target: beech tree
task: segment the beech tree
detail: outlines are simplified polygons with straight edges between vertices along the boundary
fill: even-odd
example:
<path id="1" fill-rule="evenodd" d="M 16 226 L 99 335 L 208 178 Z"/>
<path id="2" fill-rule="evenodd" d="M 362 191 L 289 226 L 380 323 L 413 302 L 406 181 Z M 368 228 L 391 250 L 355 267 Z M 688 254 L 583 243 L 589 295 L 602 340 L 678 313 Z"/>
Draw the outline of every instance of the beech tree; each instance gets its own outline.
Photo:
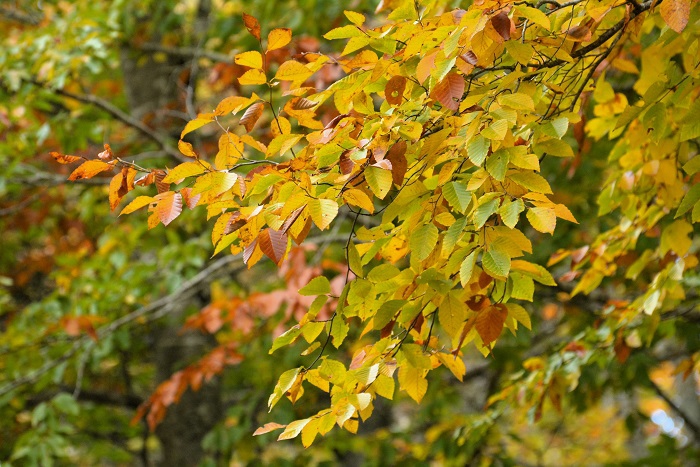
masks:
<path id="1" fill-rule="evenodd" d="M 109 262 L 140 285 L 99 298 L 128 306 L 127 311 L 105 313 L 90 304 L 92 290 L 74 290 L 71 279 L 91 270 L 69 262 L 55 278 L 58 296 L 86 295 L 72 311 L 56 307 L 39 342 L 22 337 L 36 310 L 18 307 L 7 319 L 11 341 L 6 352 L 68 336 L 40 360 L 7 360 L 2 400 L 11 407 L 25 388 L 71 387 L 32 408 L 30 433 L 62 432 L 53 412 L 78 417 L 87 370 L 95 382 L 110 353 L 133 352 L 127 327 L 146 328 L 163 317 L 197 337 L 196 351 L 179 356 L 188 364 L 170 362 L 157 385 L 142 382 L 150 393 L 129 403 L 132 427 L 143 419 L 142 461 L 148 465 L 148 431 L 159 431 L 165 462 L 194 463 L 202 457 L 168 461 L 167 418 L 184 396 L 201 399 L 194 406 L 218 413 L 221 380 L 229 369 L 243 379 L 263 368 L 275 378 L 255 389 L 267 391 L 268 416 L 258 402 L 245 437 L 260 436 L 259 446 L 298 437 L 303 448 L 333 450 L 333 439 L 354 440 L 341 432 L 357 433 L 364 444 L 341 452 L 373 450 L 377 463 L 427 459 L 457 465 L 469 462 L 531 464 L 655 462 L 673 453 L 681 463 L 698 455 L 700 408 L 695 391 L 700 367 L 697 236 L 700 213 L 700 10 L 692 0 L 619 0 L 554 2 L 396 0 L 345 8 L 320 41 L 296 36 L 285 23 L 269 26 L 248 10 L 235 13 L 246 50 L 215 52 L 202 47 L 207 38 L 195 26 L 180 98 L 191 118 L 179 127 L 151 110 L 129 114 L 105 98 L 81 91 L 69 67 L 55 70 L 50 61 L 11 70 L 3 82 L 8 96 L 16 96 L 25 86 L 97 108 L 148 140 L 162 158 L 135 157 L 128 137 L 106 135 L 99 151 L 52 146 L 51 158 L 70 168 L 69 182 L 106 184 L 101 198 L 76 200 L 77 206 L 107 206 L 121 217 L 96 214 L 110 228 L 141 229 L 138 236 L 117 247 L 119 235 L 106 236 L 88 261 Z M 146 289 L 150 279 L 116 252 L 138 250 L 142 244 L 193 260 L 163 274 L 165 291 L 155 297 Z M 391 438 L 385 415 L 406 398 L 428 407 L 405 437 L 412 446 L 360 437 L 378 411 L 380 431 Z M 167 77 L 169 61 L 189 51 L 152 42 L 150 50 L 169 59 L 147 65 L 154 76 Z M 604 454 L 588 444 L 608 428 L 613 431 Z M 43 459 L 71 455 L 59 436 Z M 656 438 L 636 439 L 649 419 L 657 425 Z M 210 21 L 209 2 L 199 2 L 194 21 Z M 33 459 L 28 444 L 18 441 L 14 459 Z M 476 408 L 464 409 L 458 402 L 467 387 Z M 214 70 L 206 84 L 199 67 L 229 63 Z M 549 445 L 530 437 L 534 429 L 550 433 Z M 126 72 L 145 68 L 132 57 L 121 65 Z M 222 427 L 207 439 L 211 448 L 228 431 Z M 236 77 L 217 90 L 215 84 L 226 72 Z M 208 416 L 201 433 L 211 431 L 219 418 Z M 233 273 L 240 284 L 227 284 L 221 277 Z M 166 101 L 178 93 L 153 90 Z M 196 312 L 173 311 L 190 302 Z M 141 81 L 126 92 L 139 97 Z M 128 386 L 119 401 L 136 395 Z M 197 304 L 202 287 L 211 293 Z M 18 63 L 10 50 L 4 60 Z"/>

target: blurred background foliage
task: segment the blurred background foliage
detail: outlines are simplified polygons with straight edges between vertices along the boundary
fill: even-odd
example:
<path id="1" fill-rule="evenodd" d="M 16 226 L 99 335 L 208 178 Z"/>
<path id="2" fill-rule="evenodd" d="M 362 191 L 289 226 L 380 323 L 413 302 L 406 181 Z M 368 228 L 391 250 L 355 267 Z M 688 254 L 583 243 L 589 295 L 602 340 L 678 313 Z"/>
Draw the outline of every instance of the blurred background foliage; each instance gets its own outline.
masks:
<path id="1" fill-rule="evenodd" d="M 265 29 L 292 27 L 296 38 L 290 54 L 332 47 L 321 35 L 344 22 L 345 8 L 372 16 L 378 1 L 262 0 L 102 0 L 44 1 L 12 0 L 0 4 L 0 246 L 0 459 L 21 465 L 393 465 L 403 462 L 417 465 L 689 465 L 698 455 L 698 432 L 687 425 L 697 418 L 697 390 L 693 374 L 684 383 L 677 364 L 700 347 L 698 328 L 676 320 L 661 323 L 651 346 L 622 359 L 614 341 L 618 324 L 590 312 L 591 299 L 561 301 L 562 291 L 542 289 L 532 309 L 534 331 L 501 338 L 492 358 L 469 354 L 464 384 L 442 369 L 420 406 L 398 392 L 392 405 L 384 404 L 356 436 L 336 429 L 306 450 L 297 442 L 275 442 L 273 434 L 252 438 L 254 429 L 271 420 L 264 407 L 281 369 L 298 366 L 306 360 L 290 350 L 268 355 L 272 337 L 295 319 L 291 276 L 323 272 L 333 278 L 342 250 L 330 241 L 297 253 L 293 274 L 278 273 L 268 262 L 248 271 L 233 263 L 214 263 L 205 211 L 187 211 L 172 226 L 148 231 L 142 216 L 116 217 L 107 204 L 107 177 L 66 184 L 69 168 L 54 163 L 50 151 L 93 156 L 108 142 L 119 156 L 149 167 L 171 167 L 177 163 L 169 152 L 186 121 L 240 90 L 235 78 L 242 72 L 231 60 L 235 52 L 256 47 L 240 20 L 242 11 L 257 17 Z M 586 181 L 602 179 L 611 142 L 591 142 L 575 169 L 549 159 L 544 167 L 559 201 L 570 207 L 582 226 L 561 226 L 549 244 L 534 253 L 540 263 L 560 248 L 589 243 L 598 231 L 609 229 L 596 218 L 599 187 Z M 143 420 L 131 420 L 159 383 L 223 345 L 235 347 L 235 359 L 215 361 L 212 379 L 171 408 L 159 431 L 151 433 Z M 543 379 L 567 389 L 565 400 L 544 400 L 539 408 L 494 403 L 502 390 L 540 391 Z M 239 315 L 220 324 L 215 318 L 190 326 L 212 331 L 182 330 L 187 319 L 206 307 Z M 289 422 L 320 402 L 309 393 L 302 408 L 285 401 L 276 408 L 275 421 Z M 195 142 L 202 148 L 216 147 L 215 134 Z M 321 87 L 340 77 L 339 71 L 319 77 Z M 118 326 L 108 326 L 124 316 L 134 317 Z M 444 1 L 446 10 L 461 3 Z M 151 135 L 133 122 L 144 122 Z"/>

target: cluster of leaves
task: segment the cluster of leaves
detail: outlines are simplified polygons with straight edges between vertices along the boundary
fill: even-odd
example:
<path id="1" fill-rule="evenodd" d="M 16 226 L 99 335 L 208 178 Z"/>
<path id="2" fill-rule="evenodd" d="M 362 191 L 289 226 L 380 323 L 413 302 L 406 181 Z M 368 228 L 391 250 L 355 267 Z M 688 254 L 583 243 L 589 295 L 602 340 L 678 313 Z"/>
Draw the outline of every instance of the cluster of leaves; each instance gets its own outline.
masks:
<path id="1" fill-rule="evenodd" d="M 571 294 L 594 292 L 605 278 L 615 277 L 621 260 L 633 260 L 623 275 L 631 282 L 650 274 L 649 289 L 610 311 L 625 330 L 639 328 L 649 343 L 664 312 L 686 299 L 683 278 L 699 264 L 689 236 L 700 217 L 700 190 L 694 181 L 698 172 L 698 32 L 694 27 L 683 33 L 692 15 L 688 0 L 666 0 L 660 4 L 615 1 L 526 4 L 485 0 L 463 9 L 435 15 L 435 1 L 397 1 L 384 24 L 372 27 L 361 13 L 345 11 L 349 24 L 329 31 L 324 38 L 348 40 L 341 54 L 303 53 L 271 70 L 270 53 L 291 43 L 290 29 L 272 29 L 265 39 L 257 19 L 244 14 L 243 21 L 260 48 L 235 55 L 235 63 L 247 69 L 238 79 L 241 86 L 255 86 L 259 94 L 226 97 L 212 112 L 200 114 L 183 129 L 178 148 L 189 160 L 167 171 L 147 169 L 113 156 L 108 146 L 98 160 L 87 160 L 70 175 L 73 181 L 118 168 L 109 188 L 112 210 L 135 185 L 157 185 L 158 195 L 136 197 L 121 211 L 123 215 L 148 206 L 150 228 L 174 221 L 186 207 L 203 206 L 215 222 L 211 236 L 215 254 L 226 250 L 241 255 L 249 268 L 265 256 L 280 266 L 294 244 L 301 245 L 313 226 L 323 231 L 342 218 L 351 220 L 345 251 L 348 267 L 337 294 L 323 275 L 312 279 L 299 293 L 314 298 L 299 322 L 276 339 L 272 351 L 303 338 L 320 352 L 309 365 L 283 372 L 268 402 L 270 409 L 285 396 L 295 403 L 304 395 L 304 382 L 330 394 L 330 407 L 288 425 L 265 425 L 258 434 L 284 427 L 280 440 L 301 436 L 305 447 L 337 425 L 353 432 L 372 414 L 376 397 L 393 399 L 395 382 L 418 403 L 426 395 L 428 372 L 444 365 L 459 379 L 466 371 L 460 354 L 469 343 L 488 356 L 504 329 L 531 328 L 530 316 L 518 301 L 532 301 L 536 284 L 557 285 L 547 268 L 523 258 L 534 250 L 530 239 L 553 233 L 559 219 L 577 222 L 570 210 L 555 199 L 540 166 L 545 158 L 575 158 L 583 140 L 567 136 L 572 125 L 595 137 L 617 140 L 608 160 L 612 168 L 599 198 L 601 216 L 620 209 L 620 223 L 598 235 L 588 248 L 554 254 L 549 267 L 570 256 L 572 266 L 560 283 L 579 279 Z M 565 386 L 550 367 L 541 362 L 526 365 L 534 392 L 528 402 L 540 408 L 546 392 L 555 403 Z M 329 343 L 340 348 L 352 327 L 374 338 L 357 348 L 349 365 L 324 355 Z M 184 137 L 211 123 L 221 129 L 217 154 L 201 154 Z M 641 98 L 633 105 L 607 82 L 602 66 L 637 76 L 633 89 Z M 308 85 L 310 78 L 325 67 L 341 67 L 346 75 L 323 90 Z M 593 120 L 584 121 L 581 110 L 591 96 L 595 104 Z M 269 126 L 270 139 L 255 139 L 255 127 Z M 317 115 L 320 109 L 332 108 L 336 117 L 322 122 Z M 634 45 L 656 38 L 640 57 Z M 641 345 L 641 339 L 620 339 L 619 347 Z M 229 129 L 229 117 L 241 113 L 235 132 Z M 75 163 L 73 156 L 54 154 L 59 163 Z M 318 314 L 332 299 L 331 316 Z M 640 235 L 660 240 L 636 245 Z M 283 102 L 272 100 L 278 87 Z"/>

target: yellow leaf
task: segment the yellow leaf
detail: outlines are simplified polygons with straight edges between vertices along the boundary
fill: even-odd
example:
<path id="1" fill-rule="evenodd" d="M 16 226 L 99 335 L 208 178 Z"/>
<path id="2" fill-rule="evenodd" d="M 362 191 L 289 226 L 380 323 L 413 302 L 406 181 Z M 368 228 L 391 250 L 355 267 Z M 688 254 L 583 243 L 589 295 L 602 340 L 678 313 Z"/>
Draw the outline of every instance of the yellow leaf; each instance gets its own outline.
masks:
<path id="1" fill-rule="evenodd" d="M 365 21 L 365 16 L 359 13 L 352 11 L 345 10 L 344 13 L 348 20 L 352 22 L 355 26 L 361 26 Z"/>
<path id="2" fill-rule="evenodd" d="M 262 69 L 263 63 L 263 59 L 261 54 L 257 51 L 247 51 L 236 55 L 234 58 L 234 62 L 239 65 L 256 69 Z"/>
<path id="3" fill-rule="evenodd" d="M 513 303 L 507 303 L 506 306 L 508 310 L 508 315 L 522 324 L 528 329 L 531 330 L 531 320 L 529 315 L 525 309 L 521 305 Z"/>
<path id="4" fill-rule="evenodd" d="M 281 81 L 302 81 L 311 76 L 314 73 L 301 63 L 294 60 L 289 60 L 281 64 L 274 78 Z"/>
<path id="5" fill-rule="evenodd" d="M 175 183 L 185 178 L 196 175 L 199 175 L 207 171 L 203 163 L 192 161 L 194 162 L 184 162 L 168 172 L 167 176 L 163 179 L 163 183 Z"/>
<path id="6" fill-rule="evenodd" d="M 529 209 L 527 212 L 527 217 L 532 227 L 541 232 L 546 233 L 553 233 L 556 225 L 556 214 L 554 208 L 542 207 L 535 207 Z"/>
<path id="7" fill-rule="evenodd" d="M 314 223 L 321 230 L 326 229 L 337 215 L 338 211 L 338 206 L 335 201 L 328 199 L 312 199 L 308 205 L 311 217 Z"/>
<path id="8" fill-rule="evenodd" d="M 123 209 L 119 215 L 132 213 L 133 212 L 155 201 L 153 197 L 147 196 L 139 196 L 132 201 L 126 206 Z"/>
<path id="9" fill-rule="evenodd" d="M 239 83 L 242 85 L 255 85 L 264 84 L 268 81 L 264 72 L 258 69 L 250 69 L 238 78 Z"/>
<path id="10" fill-rule="evenodd" d="M 370 213 L 374 213 L 374 206 L 371 200 L 366 193 L 361 190 L 352 188 L 348 190 L 343 193 L 343 198 L 348 204 L 362 208 L 366 210 Z"/>
<path id="11" fill-rule="evenodd" d="M 455 339 L 459 335 L 466 317 L 466 306 L 463 301 L 459 298 L 456 291 L 451 291 L 443 300 L 439 306 L 438 315 L 440 323 L 443 328 L 452 339 Z"/>
<path id="12" fill-rule="evenodd" d="M 424 376 L 425 370 L 403 365 L 399 369 L 398 378 L 401 389 L 405 390 L 409 395 L 413 399 L 419 404 L 427 391 L 428 383 Z"/>
<path id="13" fill-rule="evenodd" d="M 181 139 L 187 134 L 215 120 L 213 114 L 200 114 L 194 119 L 188 122 L 182 132 L 180 138 Z"/>
<path id="14" fill-rule="evenodd" d="M 278 28 L 271 30 L 268 36 L 267 47 L 267 52 L 281 48 L 285 46 L 290 42 L 292 37 L 292 33 L 291 29 L 285 28 Z"/>

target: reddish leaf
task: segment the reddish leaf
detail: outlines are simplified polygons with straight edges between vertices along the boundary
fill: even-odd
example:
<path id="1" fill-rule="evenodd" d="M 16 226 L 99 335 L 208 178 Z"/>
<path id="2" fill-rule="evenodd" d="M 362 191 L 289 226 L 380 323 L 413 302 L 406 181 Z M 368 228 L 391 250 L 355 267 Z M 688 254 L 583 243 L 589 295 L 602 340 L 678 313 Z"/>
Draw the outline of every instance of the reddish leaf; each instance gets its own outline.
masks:
<path id="1" fill-rule="evenodd" d="M 475 327 L 485 345 L 487 345 L 496 340 L 500 335 L 505 323 L 508 313 L 507 308 L 501 304 L 497 304 L 489 307 L 479 313 L 476 319 Z"/>
<path id="2" fill-rule="evenodd" d="M 490 20 L 492 25 L 496 31 L 505 41 L 510 40 L 511 26 L 511 20 L 505 12 L 502 11 L 490 18 Z"/>
<path id="3" fill-rule="evenodd" d="M 99 160 L 108 161 L 114 158 L 114 155 L 109 144 L 104 144 L 104 151 L 100 152 L 98 155 Z"/>
<path id="4" fill-rule="evenodd" d="M 251 131 L 262 114 L 263 113 L 264 103 L 258 102 L 249 107 L 243 115 L 239 121 L 239 123 L 245 127 L 247 132 Z"/>
<path id="5" fill-rule="evenodd" d="M 256 436 L 260 435 L 286 427 L 286 425 L 282 425 L 277 423 L 271 422 L 267 423 L 263 426 L 256 429 L 252 436 Z"/>
<path id="6" fill-rule="evenodd" d="M 163 224 L 167 226 L 171 222 L 182 212 L 183 205 L 182 202 L 182 197 L 180 193 L 172 192 L 167 192 L 157 196 L 157 204 L 155 209 L 155 213 Z"/>
<path id="7" fill-rule="evenodd" d="M 267 228 L 260 233 L 258 237 L 258 242 L 263 253 L 267 256 L 275 263 L 279 265 L 284 258 L 287 250 L 287 236 L 285 233 L 269 228 Z"/>
<path id="8" fill-rule="evenodd" d="M 457 73 L 451 72 L 433 89 L 432 97 L 439 101 L 444 107 L 454 111 L 459 110 L 459 102 L 462 98 L 464 92 L 465 84 L 464 78 Z"/>
<path id="9" fill-rule="evenodd" d="M 391 162 L 391 170 L 393 183 L 399 186 L 403 185 L 404 178 L 407 171 L 407 160 L 405 156 L 407 146 L 406 142 L 402 140 L 392 146 L 385 158 Z"/>
<path id="10" fill-rule="evenodd" d="M 391 78 L 387 83 L 385 89 L 385 98 L 387 102 L 392 105 L 400 105 L 403 101 L 403 94 L 405 90 L 407 81 L 405 77 L 397 75 Z"/>
<path id="11" fill-rule="evenodd" d="M 286 234 L 289 229 L 294 224 L 301 214 L 306 206 L 306 205 L 300 207 L 293 211 L 290 215 L 285 221 L 280 229 L 282 233 Z"/>
<path id="12" fill-rule="evenodd" d="M 257 239 L 256 239 L 248 245 L 246 246 L 245 246 L 243 254 L 243 260 L 245 264 L 248 264 L 248 262 L 253 255 L 257 246 Z"/>
<path id="13" fill-rule="evenodd" d="M 242 16 L 244 24 L 247 29 L 257 40 L 261 40 L 261 28 L 259 23 L 257 19 L 250 15 L 243 13 Z"/>
<path id="14" fill-rule="evenodd" d="M 113 163 L 109 163 L 103 162 L 99 160 L 88 160 L 82 164 L 72 172 L 68 179 L 68 180 L 73 181 L 83 179 L 89 179 L 102 172 L 113 168 Z"/>
<path id="15" fill-rule="evenodd" d="M 190 209 L 194 209 L 198 202 L 201 197 L 201 193 L 193 196 L 191 194 L 192 188 L 188 188 L 184 188 L 180 190 L 181 196 L 182 194 L 184 204 Z"/>
<path id="16" fill-rule="evenodd" d="M 153 184 L 155 181 L 155 172 L 157 171 L 152 171 L 135 182 L 137 186 L 147 186 Z"/>
<path id="17" fill-rule="evenodd" d="M 83 158 L 78 156 L 66 155 L 61 154 L 57 152 L 51 152 L 50 154 L 58 163 L 63 164 L 69 164 L 85 159 Z"/>

